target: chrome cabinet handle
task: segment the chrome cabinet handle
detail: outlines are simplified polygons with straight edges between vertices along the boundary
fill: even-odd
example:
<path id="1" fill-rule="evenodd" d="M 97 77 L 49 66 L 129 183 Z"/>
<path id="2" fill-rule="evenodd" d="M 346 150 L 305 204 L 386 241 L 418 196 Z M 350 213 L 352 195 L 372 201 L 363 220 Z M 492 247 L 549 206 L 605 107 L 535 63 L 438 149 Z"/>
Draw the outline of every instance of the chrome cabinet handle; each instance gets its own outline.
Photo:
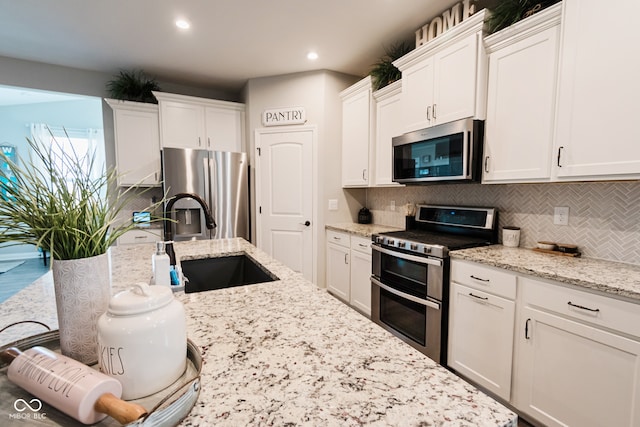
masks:
<path id="1" fill-rule="evenodd" d="M 485 159 L 484 165 L 484 169 L 486 173 L 489 173 L 488 165 L 489 159 L 490 156 L 486 156 Z"/>
<path id="2" fill-rule="evenodd" d="M 558 149 L 557 160 L 557 165 L 558 167 L 562 167 L 562 165 L 560 163 L 561 157 L 561 153 L 564 148 L 564 146 L 560 146 Z"/>
<path id="3" fill-rule="evenodd" d="M 431 120 L 430 116 L 430 112 L 431 106 L 427 106 L 427 120 L 431 121 L 429 120 Z"/>
<path id="4" fill-rule="evenodd" d="M 471 277 L 472 279 L 484 282 L 490 282 L 490 279 L 484 279 L 477 277 L 473 275 L 470 275 L 470 279 Z"/>
<path id="5" fill-rule="evenodd" d="M 531 320 L 531 318 L 528 318 L 525 323 L 525 339 L 529 340 L 530 339 L 529 332 L 529 323 Z"/>
<path id="6" fill-rule="evenodd" d="M 436 105 L 438 104 L 433 104 L 433 109 L 432 107 L 433 113 L 433 119 L 436 119 Z"/>
<path id="7" fill-rule="evenodd" d="M 348 254 L 345 253 L 345 258 L 344 260 L 345 264 L 348 264 Z"/>
<path id="8" fill-rule="evenodd" d="M 198 137 L 198 146 L 199 146 L 203 145 L 201 143 L 201 139 L 202 138 Z"/>
<path id="9" fill-rule="evenodd" d="M 567 304 L 572 307 L 596 313 L 600 311 L 598 308 L 594 309 L 586 307 L 581 305 L 573 304 L 573 303 L 569 301 Z"/>
<path id="10" fill-rule="evenodd" d="M 362 179 L 366 181 L 366 175 L 367 169 L 363 169 L 362 174 Z"/>

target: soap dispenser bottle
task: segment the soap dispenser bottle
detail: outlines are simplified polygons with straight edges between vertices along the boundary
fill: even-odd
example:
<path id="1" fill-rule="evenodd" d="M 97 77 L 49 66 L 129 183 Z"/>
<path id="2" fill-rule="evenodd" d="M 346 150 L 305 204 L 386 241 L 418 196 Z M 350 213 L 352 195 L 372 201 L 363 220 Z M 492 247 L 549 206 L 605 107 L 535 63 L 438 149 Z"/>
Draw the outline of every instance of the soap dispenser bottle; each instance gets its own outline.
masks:
<path id="1" fill-rule="evenodd" d="M 155 285 L 167 286 L 171 286 L 170 269 L 170 259 L 165 250 L 165 242 L 156 242 L 156 253 L 152 257 L 152 264 L 154 281 Z"/>

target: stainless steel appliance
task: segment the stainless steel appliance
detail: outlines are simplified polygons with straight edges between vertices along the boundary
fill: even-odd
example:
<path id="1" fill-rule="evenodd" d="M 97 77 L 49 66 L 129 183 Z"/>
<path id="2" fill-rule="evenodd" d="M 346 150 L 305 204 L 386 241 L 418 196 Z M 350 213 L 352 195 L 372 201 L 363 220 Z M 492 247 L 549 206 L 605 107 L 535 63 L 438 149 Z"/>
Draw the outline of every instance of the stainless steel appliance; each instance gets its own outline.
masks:
<path id="1" fill-rule="evenodd" d="M 175 148 L 164 148 L 162 152 L 163 178 L 163 187 L 168 198 L 184 193 L 195 194 L 204 201 L 211 211 L 216 227 L 211 229 L 207 228 L 207 219 L 201 203 L 195 198 L 185 197 L 175 201 L 168 215 L 178 222 L 170 223 L 171 234 L 176 241 L 239 237 L 249 239 L 249 203 L 248 184 L 249 178 L 247 153 L 241 153 Z"/>
<path id="2" fill-rule="evenodd" d="M 393 181 L 401 183 L 426 183 L 440 181 L 479 181 L 481 176 L 482 147 L 484 131 L 484 121 L 469 118 L 432 127 L 404 134 L 392 139 L 393 151 Z"/>
<path id="3" fill-rule="evenodd" d="M 449 251 L 453 250 L 492 244 L 497 241 L 497 210 L 494 208 L 418 205 L 415 217 L 408 221 L 407 230 L 372 235 L 372 320 L 437 362 L 446 361 L 449 282 Z"/>

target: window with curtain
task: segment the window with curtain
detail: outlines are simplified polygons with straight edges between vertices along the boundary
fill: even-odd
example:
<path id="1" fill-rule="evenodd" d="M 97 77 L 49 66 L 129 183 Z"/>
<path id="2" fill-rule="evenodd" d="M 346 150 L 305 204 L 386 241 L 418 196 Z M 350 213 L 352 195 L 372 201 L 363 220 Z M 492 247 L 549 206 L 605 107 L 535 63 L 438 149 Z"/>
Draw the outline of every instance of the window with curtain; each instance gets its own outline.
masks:
<path id="1" fill-rule="evenodd" d="M 101 176 L 105 170 L 104 138 L 102 129 L 78 129 L 50 126 L 41 123 L 31 125 L 31 134 L 32 140 L 47 150 L 51 149 L 54 156 L 63 152 L 72 153 L 79 159 L 85 159 L 93 157 L 94 163 L 84 162 L 80 162 L 75 166 L 80 168 L 92 178 L 95 179 Z"/>

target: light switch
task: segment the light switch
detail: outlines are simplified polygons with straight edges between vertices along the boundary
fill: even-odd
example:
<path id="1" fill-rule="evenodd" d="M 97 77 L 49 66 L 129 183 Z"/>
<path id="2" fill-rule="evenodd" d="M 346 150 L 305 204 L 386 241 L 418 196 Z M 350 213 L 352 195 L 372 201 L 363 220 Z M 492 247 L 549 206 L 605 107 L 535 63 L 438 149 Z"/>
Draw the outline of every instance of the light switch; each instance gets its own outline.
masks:
<path id="1" fill-rule="evenodd" d="M 339 210 L 338 209 L 338 200 L 336 199 L 329 199 L 328 202 L 328 210 L 333 211 Z"/>

